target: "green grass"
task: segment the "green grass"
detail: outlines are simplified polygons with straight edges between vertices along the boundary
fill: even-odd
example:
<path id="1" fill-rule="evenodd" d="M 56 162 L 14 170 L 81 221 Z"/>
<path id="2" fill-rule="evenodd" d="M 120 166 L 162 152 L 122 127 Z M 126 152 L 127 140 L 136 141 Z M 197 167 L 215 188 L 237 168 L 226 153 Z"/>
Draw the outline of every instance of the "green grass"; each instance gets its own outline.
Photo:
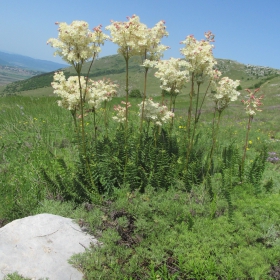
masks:
<path id="1" fill-rule="evenodd" d="M 58 178 L 65 179 L 67 184 L 77 170 L 77 163 L 79 155 L 71 115 L 65 110 L 58 107 L 50 87 L 21 92 L 19 95 L 0 97 L 0 227 L 15 219 L 41 213 L 51 213 L 75 219 L 103 242 L 103 246 L 89 249 L 86 253 L 72 257 L 71 263 L 82 269 L 86 279 L 279 279 L 280 255 L 280 187 L 279 162 L 265 162 L 265 170 L 257 187 L 248 180 L 241 183 L 234 172 L 234 165 L 214 174 L 206 184 L 194 184 L 189 192 L 180 178 L 174 180 L 167 189 L 154 189 L 154 185 L 146 185 L 144 193 L 125 185 L 109 194 L 103 193 L 101 202 L 97 203 L 93 200 L 79 203 L 64 197 L 65 192 L 54 190 L 42 175 L 41 169 L 46 170 L 50 178 L 54 181 Z M 247 151 L 246 170 L 248 174 L 253 170 L 255 159 L 266 144 L 268 152 L 280 155 L 280 135 L 278 130 L 279 118 L 278 114 L 280 99 L 278 92 L 280 81 L 278 76 L 261 83 L 261 92 L 264 96 L 263 112 L 258 112 L 253 121 L 249 136 L 250 143 Z M 222 160 L 221 154 L 226 146 L 228 150 L 230 145 L 242 156 L 248 120 L 240 101 L 231 104 L 222 117 L 217 143 L 215 161 Z M 179 144 L 183 145 L 188 103 L 188 87 L 178 96 L 175 111 L 174 132 Z M 123 63 L 117 55 L 97 60 L 92 76 L 105 72 L 103 64 L 116 72 L 107 75 L 113 80 L 118 80 L 121 89 L 119 93 L 124 93 Z M 211 138 L 211 122 L 213 114 L 213 103 L 207 99 L 199 124 L 199 148 L 207 152 Z M 242 91 L 242 99 L 247 95 L 244 89 L 261 80 L 252 75 L 245 76 L 244 65 L 224 60 L 222 70 L 233 79 L 241 79 Z M 141 69 L 136 67 L 131 69 L 131 80 L 135 82 L 132 87 L 139 88 L 143 81 Z M 148 92 L 156 101 L 160 101 L 158 84 L 150 75 Z M 137 104 L 142 100 L 138 98 L 131 98 L 132 108 L 130 123 L 136 127 L 138 123 L 135 110 Z M 102 110 L 97 112 L 97 130 L 100 134 L 104 132 Z M 93 130 L 93 117 L 89 115 L 85 117 L 86 133 L 90 134 Z M 69 178 L 64 175 L 57 159 L 63 159 L 67 165 Z M 116 96 L 109 105 L 111 111 L 114 105 L 118 104 L 125 98 Z M 108 130 L 111 136 L 116 130 L 117 124 L 110 123 Z M 7 279 L 23 279 L 18 275 L 14 274 Z M 178 165 L 183 160 L 179 157 L 177 161 Z M 69 73 L 74 73 L 70 68 Z"/>

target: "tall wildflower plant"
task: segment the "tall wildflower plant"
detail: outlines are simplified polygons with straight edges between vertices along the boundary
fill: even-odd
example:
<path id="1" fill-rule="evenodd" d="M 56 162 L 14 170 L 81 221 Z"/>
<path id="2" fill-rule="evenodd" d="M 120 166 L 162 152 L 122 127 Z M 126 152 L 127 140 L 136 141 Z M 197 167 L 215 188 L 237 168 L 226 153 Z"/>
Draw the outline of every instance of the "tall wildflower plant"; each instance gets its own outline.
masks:
<path id="1" fill-rule="evenodd" d="M 157 70 L 155 73 L 155 77 L 159 78 L 161 82 L 161 89 L 166 91 L 170 93 L 169 110 L 174 113 L 175 107 L 176 98 L 186 84 L 189 80 L 188 62 L 184 60 L 180 59 L 171 58 L 168 60 L 161 60 L 154 66 Z"/>
<path id="2" fill-rule="evenodd" d="M 248 116 L 248 121 L 246 135 L 244 149 L 241 165 L 241 171 L 240 173 L 241 181 L 244 173 L 244 165 L 246 157 L 246 153 L 248 148 L 248 140 L 249 134 L 254 116 L 255 116 L 257 111 L 262 111 L 259 106 L 263 105 L 261 102 L 262 98 L 263 100 L 263 95 L 257 98 L 256 93 L 261 89 L 259 88 L 254 90 L 252 93 L 250 89 L 245 89 L 248 93 L 247 99 L 241 101 L 245 106 L 246 113 Z"/>
<path id="3" fill-rule="evenodd" d="M 188 63 L 188 70 L 190 74 L 191 89 L 189 94 L 190 98 L 190 104 L 188 110 L 187 125 L 186 123 L 187 131 L 187 145 L 186 166 L 187 169 L 188 164 L 193 145 L 196 128 L 200 115 L 202 106 L 209 88 L 212 79 L 213 73 L 213 68 L 217 63 L 213 56 L 212 50 L 214 46 L 210 44 L 214 41 L 214 35 L 210 32 L 206 32 L 205 37 L 206 39 L 199 41 L 195 39 L 193 35 L 187 36 L 185 40 L 180 42 L 186 46 L 181 49 L 181 54 L 185 56 L 186 60 Z M 201 103 L 199 106 L 200 88 L 203 83 L 210 79 L 210 81 Z M 193 104 L 195 95 L 196 97 L 195 104 L 195 108 L 193 108 Z M 194 110 L 194 117 L 193 128 L 192 126 L 193 112 Z"/>
<path id="4" fill-rule="evenodd" d="M 94 113 L 94 120 L 95 118 L 95 111 L 102 101 L 110 99 L 116 92 L 116 86 L 109 81 L 104 81 L 94 82 L 87 77 L 81 76 L 82 68 L 85 62 L 91 60 L 91 64 L 88 71 L 89 72 L 93 62 L 101 50 L 101 46 L 109 37 L 102 32 L 101 25 L 94 28 L 92 33 L 88 28 L 88 23 L 81 21 L 73 21 L 70 25 L 63 23 L 55 23 L 59 25 L 58 34 L 58 38 L 50 38 L 47 43 L 57 49 L 54 54 L 59 55 L 68 63 L 74 67 L 78 75 L 67 79 L 66 79 L 62 71 L 55 73 L 52 85 L 56 94 L 62 98 L 57 104 L 69 110 L 73 116 L 76 129 L 79 134 L 81 126 L 81 142 L 83 154 L 88 174 L 91 179 L 91 185 L 95 190 L 95 185 L 93 179 L 91 178 L 90 165 L 87 155 L 85 133 L 84 115 L 85 104 L 87 103 L 90 108 Z M 76 116 L 77 111 L 79 114 L 80 125 L 77 125 Z M 96 138 L 96 126 L 94 129 Z"/>
<path id="5" fill-rule="evenodd" d="M 110 40 L 119 46 L 118 53 L 124 57 L 126 65 L 126 84 L 125 88 L 126 96 L 125 129 L 127 132 L 128 122 L 128 107 L 129 109 L 128 102 L 129 90 L 128 71 L 129 59 L 133 56 L 141 54 L 141 49 L 138 43 L 144 40 L 144 36 L 146 28 L 146 26 L 140 22 L 140 18 L 134 14 L 132 17 L 127 17 L 128 21 L 126 22 L 119 22 L 111 20 L 111 25 L 107 26 L 106 29 L 109 30 L 111 35 Z"/>
<path id="6" fill-rule="evenodd" d="M 106 29 L 109 30 L 111 35 L 110 40 L 119 46 L 118 53 L 124 57 L 126 65 L 126 74 L 125 97 L 126 95 L 125 104 L 125 140 L 124 138 L 125 145 L 124 147 L 125 151 L 124 182 L 126 178 L 126 169 L 128 161 L 128 124 L 129 92 L 128 69 L 129 63 L 129 59 L 133 56 L 141 54 L 141 49 L 138 43 L 140 40 L 140 42 L 144 39 L 144 35 L 146 28 L 146 26 L 140 22 L 140 18 L 134 14 L 132 17 L 127 17 L 128 21 L 126 22 L 118 22 L 111 20 L 111 25 L 107 26 Z M 117 108 L 119 114 L 121 114 L 121 106 Z"/>
<path id="7" fill-rule="evenodd" d="M 143 61 L 143 66 L 145 70 L 144 79 L 144 89 L 143 93 L 142 106 L 140 126 L 140 134 L 143 126 L 144 114 L 144 110 L 145 102 L 147 94 L 147 76 L 149 68 L 154 67 L 159 59 L 163 57 L 163 52 L 169 48 L 169 47 L 161 44 L 161 39 L 165 36 L 169 35 L 166 30 L 165 23 L 163 20 L 157 23 L 153 28 L 146 28 L 144 33 L 143 40 L 139 42 L 141 50 L 141 54 Z"/>
<path id="8" fill-rule="evenodd" d="M 149 68 L 154 66 L 155 62 L 160 59 L 163 55 L 163 53 L 168 47 L 161 44 L 161 40 L 164 36 L 168 36 L 168 32 L 166 31 L 165 22 L 163 21 L 158 22 L 153 28 L 149 28 L 144 24 L 140 22 L 140 18 L 134 14 L 132 17 L 127 17 L 128 21 L 126 22 L 118 22 L 112 21 L 111 25 L 105 28 L 111 32 L 111 41 L 115 43 L 119 46 L 118 53 L 124 57 L 126 64 L 126 101 L 128 104 L 128 97 L 129 93 L 128 86 L 128 63 L 130 58 L 135 55 L 140 55 L 143 59 L 143 65 L 145 69 L 144 87 L 144 91 L 142 107 L 145 103 L 146 95 L 147 75 Z M 142 110 L 142 115 L 141 119 L 140 130 L 142 130 L 144 106 Z M 126 127 L 127 129 L 128 111 L 128 107 L 126 107 Z"/>
<path id="9" fill-rule="evenodd" d="M 234 81 L 230 78 L 226 77 L 219 78 L 221 74 L 219 71 L 214 71 L 215 73 L 212 78 L 211 83 L 211 90 L 212 88 L 211 98 L 213 99 L 215 107 L 214 108 L 214 114 L 212 126 L 212 144 L 210 152 L 208 170 L 210 169 L 214 151 L 215 150 L 216 140 L 219 128 L 222 113 L 228 106 L 230 102 L 236 101 L 240 93 L 236 89 L 240 84 L 239 80 Z"/>
<path id="10" fill-rule="evenodd" d="M 127 166 L 129 165 L 128 146 L 128 109 L 130 104 L 128 99 L 129 95 L 128 84 L 128 70 L 129 60 L 132 56 L 137 55 L 141 56 L 143 60 L 143 65 L 145 69 L 144 88 L 144 93 L 141 105 L 140 124 L 139 132 L 140 131 L 139 143 L 137 146 L 138 155 L 142 144 L 142 138 L 143 122 L 149 113 L 147 113 L 152 107 L 155 109 L 153 113 L 158 126 L 159 121 L 158 118 L 156 106 L 151 100 L 146 101 L 146 94 L 147 74 L 150 67 L 154 65 L 156 61 L 162 57 L 163 53 L 168 47 L 161 44 L 161 40 L 163 37 L 168 35 L 164 21 L 158 22 L 154 27 L 150 29 L 144 24 L 140 22 L 140 18 L 134 14 L 132 17 L 127 17 L 128 21 L 126 22 L 119 22 L 111 21 L 111 24 L 105 28 L 111 32 L 111 41 L 115 43 L 119 46 L 118 53 L 124 57 L 126 64 L 126 85 L 125 89 L 126 93 L 125 108 L 125 120 L 123 116 L 124 111 L 122 106 L 115 107 L 116 114 L 113 119 L 121 123 L 124 120 L 125 136 L 125 152 L 124 181 L 126 180 Z M 147 130 L 148 132 L 151 119 L 148 118 L 148 126 Z M 138 157 L 137 155 L 135 161 L 138 166 Z M 148 106 L 147 111 L 145 108 L 146 104 Z M 165 108 L 161 110 L 164 112 Z"/>

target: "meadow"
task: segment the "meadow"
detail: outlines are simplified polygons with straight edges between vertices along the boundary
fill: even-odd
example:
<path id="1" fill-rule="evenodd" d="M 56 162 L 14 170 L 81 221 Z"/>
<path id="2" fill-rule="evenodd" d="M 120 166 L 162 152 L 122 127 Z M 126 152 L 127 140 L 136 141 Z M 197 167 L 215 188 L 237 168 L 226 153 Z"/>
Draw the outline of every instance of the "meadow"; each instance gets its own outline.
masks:
<path id="1" fill-rule="evenodd" d="M 103 194 L 102 202 L 96 204 L 91 201 L 77 202 L 65 198 L 65 192 L 54 190 L 46 181 L 41 171 L 44 168 L 52 178 L 63 175 L 57 162 L 57 158 L 63 158 L 71 170 L 75 173 L 75 164 L 78 159 L 78 151 L 75 142 L 74 126 L 69 112 L 58 107 L 56 97 L 45 97 L 10 96 L 1 98 L 1 133 L 0 137 L 1 149 L 1 185 L 0 220 L 2 226 L 15 219 L 39 213 L 51 213 L 73 218 L 85 226 L 106 245 L 101 248 L 93 248 L 83 255 L 74 257 L 72 262 L 84 271 L 87 279 L 279 279 L 279 236 L 279 196 L 280 184 L 279 161 L 266 162 L 258 193 L 252 184 L 235 182 L 230 188 L 233 213 L 230 221 L 228 215 L 228 202 L 224 195 L 221 177 L 215 177 L 214 200 L 203 184 L 195 184 L 189 192 L 179 180 L 173 182 L 168 189 L 155 190 L 149 185 L 143 194 L 137 188 L 132 191 L 127 185 L 115 190 L 113 194 Z M 267 145 L 267 151 L 277 158 L 280 153 L 280 136 L 277 130 L 277 110 L 265 105 L 258 118 L 254 120 L 250 136 L 247 164 L 250 166 L 263 145 Z M 245 138 L 247 121 L 242 104 L 234 104 L 223 118 L 218 140 L 221 146 L 235 144 L 241 153 Z M 187 100 L 182 96 L 178 103 L 178 121 L 174 125 L 175 133 L 181 133 L 184 129 L 180 122 L 186 115 Z M 212 111 L 203 113 L 200 129 L 204 135 L 211 127 Z M 141 99 L 131 99 L 132 104 L 140 103 Z M 87 120 L 86 127 L 92 126 L 92 120 Z M 267 97 L 265 104 L 275 103 Z M 121 98 L 114 98 L 113 103 L 118 104 Z"/>

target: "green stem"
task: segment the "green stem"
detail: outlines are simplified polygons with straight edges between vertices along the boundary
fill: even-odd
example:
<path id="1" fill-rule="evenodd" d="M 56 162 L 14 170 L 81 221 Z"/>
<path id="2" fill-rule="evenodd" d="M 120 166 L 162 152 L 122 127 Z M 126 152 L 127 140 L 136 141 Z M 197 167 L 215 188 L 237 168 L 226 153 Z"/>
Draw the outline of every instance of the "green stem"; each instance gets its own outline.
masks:
<path id="1" fill-rule="evenodd" d="M 125 123 L 125 127 L 126 133 L 127 135 L 128 121 L 128 98 L 129 94 L 128 83 L 128 62 L 129 60 L 128 53 L 126 57 L 125 56 L 126 68 L 126 85 L 125 89 L 126 93 L 126 109 L 125 116 L 126 118 Z"/>
<path id="2" fill-rule="evenodd" d="M 200 86 L 202 84 L 198 83 L 197 88 L 197 93 L 195 111 L 195 126 L 198 121 L 198 114 L 199 116 L 198 106 L 199 100 Z"/>
<path id="3" fill-rule="evenodd" d="M 97 152 L 97 131 L 96 116 L 96 111 L 94 106 L 92 110 L 93 114 L 94 130 L 94 139 L 96 154 Z"/>
<path id="4" fill-rule="evenodd" d="M 246 135 L 244 150 L 241 164 L 241 169 L 240 176 L 241 182 L 243 177 L 244 171 L 244 165 L 246 157 L 246 154 L 248 146 L 248 142 L 249 132 L 251 128 L 251 124 L 253 119 L 253 115 L 249 115 L 247 130 Z"/>
<path id="5" fill-rule="evenodd" d="M 97 55 L 97 53 L 94 53 L 93 57 L 88 70 L 86 77 L 86 88 L 87 90 L 88 85 L 89 78 L 89 74 L 94 61 Z M 85 102 L 86 94 L 87 91 L 86 89 L 84 94 L 83 98 L 84 103 Z"/>
<path id="6" fill-rule="evenodd" d="M 171 98 L 172 96 L 171 101 L 172 105 L 170 109 L 170 112 L 171 110 L 174 114 L 175 110 L 176 99 L 178 95 L 178 94 L 175 93 L 174 95 L 172 91 L 171 93 Z M 172 130 L 174 125 L 174 118 L 172 118 L 172 120 L 170 124 L 170 134 Z"/>
<path id="7" fill-rule="evenodd" d="M 91 183 L 92 187 L 97 191 L 98 194 L 98 191 L 96 187 L 93 179 L 91 175 L 89 163 L 88 158 L 86 152 L 86 143 L 85 138 L 84 119 L 84 108 L 83 110 L 84 104 L 83 95 L 81 83 L 81 65 L 76 69 L 77 71 L 79 83 L 80 98 L 81 116 L 82 134 L 82 145 L 83 153 L 86 165 L 86 166 Z"/>
<path id="8" fill-rule="evenodd" d="M 192 114 L 192 101 L 194 93 L 194 73 L 192 73 L 191 84 L 190 99 L 190 103 L 188 111 L 187 128 L 186 127 L 188 138 L 189 140 L 190 138 L 190 130 Z"/>
<path id="9" fill-rule="evenodd" d="M 78 132 L 78 128 L 76 116 L 76 108 L 73 110 L 71 110 L 71 114 L 73 118 L 75 128 L 75 132 Z"/>
<path id="10" fill-rule="evenodd" d="M 154 141 L 155 149 L 157 146 L 157 139 L 158 131 L 159 127 L 155 125 L 154 128 Z"/>
<path id="11" fill-rule="evenodd" d="M 198 114 L 195 120 L 196 124 L 198 122 L 201 114 L 202 107 L 204 103 L 206 97 L 211 84 L 211 80 L 210 79 L 208 86 L 204 95 L 202 101 L 200 105 L 200 107 L 198 111 Z"/>
<path id="12" fill-rule="evenodd" d="M 125 140 L 124 138 L 125 146 L 124 145 L 125 152 L 124 150 L 125 155 L 125 159 L 124 172 L 123 181 L 125 184 L 126 180 L 126 170 L 128 159 L 127 143 L 128 141 L 128 98 L 129 94 L 128 83 L 128 67 L 129 57 L 128 48 L 124 56 L 126 65 L 126 87 L 125 85 L 126 98 L 125 107 L 126 105 L 125 116 Z"/>
<path id="13" fill-rule="evenodd" d="M 161 93 L 161 105 L 165 104 L 164 103 L 164 96 L 165 98 L 164 94 L 164 90 L 162 90 Z"/>
<path id="14" fill-rule="evenodd" d="M 84 105 L 82 89 L 81 82 L 81 78 L 80 71 L 76 74 L 78 74 L 79 87 L 80 95 L 80 104 L 81 116 L 81 120 L 82 136 L 82 143 L 83 153 L 86 158 L 86 151 L 85 142 L 85 138 L 84 121 Z"/>
<path id="15" fill-rule="evenodd" d="M 142 102 L 141 120 L 140 123 L 141 121 L 140 126 L 140 134 L 142 133 L 143 125 L 144 111 L 146 96 L 146 92 L 147 78 L 148 68 L 145 68 L 144 83 L 144 90 Z"/>
<path id="16" fill-rule="evenodd" d="M 105 101 L 104 110 L 104 123 L 106 134 L 107 139 L 108 137 L 108 123 L 107 108 L 107 101 Z"/>
<path id="17" fill-rule="evenodd" d="M 208 174 L 211 167 L 211 164 L 212 160 L 216 145 L 220 122 L 222 111 L 218 111 L 218 118 L 217 123 L 215 126 L 216 114 L 217 110 L 215 107 L 215 110 L 213 118 L 212 135 L 212 144 L 210 152 L 209 161 L 207 172 Z"/>
<path id="18" fill-rule="evenodd" d="M 185 167 L 187 171 L 187 169 L 191 152 L 193 147 L 193 143 L 196 127 L 197 123 L 195 121 L 192 133 L 192 135 L 190 135 L 191 126 L 192 110 L 192 103 L 194 92 L 194 72 L 192 75 L 192 83 L 190 95 L 190 103 L 188 113 L 187 129 L 188 139 L 188 145 L 186 159 L 186 163 Z M 194 114 L 197 114 L 197 104 L 196 105 L 196 113 Z M 198 98 L 197 96 L 197 101 L 196 103 L 198 103 Z M 199 92 L 197 94 L 198 97 L 199 96 Z M 198 90 L 199 90 L 199 84 L 198 86 Z"/>

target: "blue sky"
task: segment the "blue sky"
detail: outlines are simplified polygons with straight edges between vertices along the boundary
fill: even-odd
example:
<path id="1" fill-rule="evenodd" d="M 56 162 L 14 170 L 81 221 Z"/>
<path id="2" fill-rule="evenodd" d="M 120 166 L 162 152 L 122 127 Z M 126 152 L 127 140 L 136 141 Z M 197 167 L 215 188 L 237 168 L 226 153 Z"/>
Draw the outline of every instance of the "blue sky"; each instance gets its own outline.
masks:
<path id="1" fill-rule="evenodd" d="M 165 20 L 169 36 L 163 40 L 163 43 L 171 47 L 166 53 L 164 58 L 174 57 L 179 59 L 182 45 L 178 44 L 188 35 L 192 34 L 199 40 L 204 38 L 204 32 L 210 30 L 216 35 L 214 54 L 215 58 L 225 58 L 235 60 L 241 63 L 272 67 L 280 70 L 280 0 L 153 0 L 108 0 L 104 1 L 86 0 L 1 0 L 0 4 L 0 50 L 24 55 L 40 59 L 62 62 L 60 58 L 53 56 L 54 49 L 45 44 L 50 37 L 58 38 L 56 21 L 70 23 L 74 20 L 83 20 L 88 22 L 91 28 L 100 24 L 104 27 L 110 24 L 110 20 L 121 21 L 126 21 L 126 16 L 139 15 L 141 22 L 152 28 L 159 20 Z M 108 41 L 102 49 L 100 56 L 116 54 L 117 47 Z"/>

